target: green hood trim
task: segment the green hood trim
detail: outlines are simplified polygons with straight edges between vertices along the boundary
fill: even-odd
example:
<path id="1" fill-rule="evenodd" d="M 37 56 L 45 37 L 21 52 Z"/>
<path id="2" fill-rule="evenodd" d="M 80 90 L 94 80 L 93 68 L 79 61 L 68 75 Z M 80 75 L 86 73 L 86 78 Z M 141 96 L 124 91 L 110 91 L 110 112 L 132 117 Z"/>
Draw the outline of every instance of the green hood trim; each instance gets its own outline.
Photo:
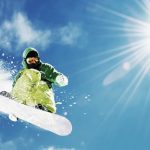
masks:
<path id="1" fill-rule="evenodd" d="M 25 60 L 27 56 L 31 51 L 32 53 L 32 51 L 37 53 L 39 58 L 39 53 L 38 52 L 35 48 L 29 47 L 30 48 L 26 48 L 23 53 L 23 57 Z"/>
<path id="2" fill-rule="evenodd" d="M 30 48 L 26 48 L 24 51 L 22 57 L 23 55 L 23 61 L 22 62 L 23 68 L 28 68 L 27 65 L 26 61 L 27 55 L 31 52 L 36 52 L 38 56 L 40 62 L 39 54 L 37 50 L 35 48 L 29 47 Z"/>

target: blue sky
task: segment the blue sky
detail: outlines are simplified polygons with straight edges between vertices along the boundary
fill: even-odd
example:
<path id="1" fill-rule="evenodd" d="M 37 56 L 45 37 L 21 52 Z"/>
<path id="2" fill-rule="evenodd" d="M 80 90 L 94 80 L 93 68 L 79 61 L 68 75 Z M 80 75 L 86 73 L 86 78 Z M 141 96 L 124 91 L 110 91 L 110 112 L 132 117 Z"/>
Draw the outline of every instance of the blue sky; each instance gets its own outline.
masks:
<path id="1" fill-rule="evenodd" d="M 147 0 L 106 0 L 102 1 L 98 0 L 80 0 L 76 1 L 70 0 L 44 0 L 21 0 L 23 1 L 16 0 L 12 1 L 6 0 L 0 0 L 0 59 L 3 65 L 0 63 L 1 68 L 4 67 L 12 74 L 12 78 L 21 67 L 22 53 L 25 48 L 30 46 L 35 48 L 39 51 L 42 61 L 52 64 L 55 68 L 69 77 L 69 86 L 61 88 L 54 87 L 56 92 L 56 101 L 62 102 L 62 105 L 58 105 L 58 114 L 64 115 L 71 120 L 73 126 L 73 130 L 72 134 L 66 137 L 60 137 L 49 132 L 44 131 L 26 123 L 19 122 L 15 123 L 11 122 L 7 117 L 2 115 L 0 122 L 0 149 L 7 150 L 11 148 L 13 150 L 74 150 L 113 150 L 149 150 L 150 145 L 148 140 L 150 137 L 150 121 L 149 117 L 150 111 L 150 104 L 149 100 L 150 96 L 149 82 L 150 76 L 149 60 L 150 52 L 149 53 L 150 41 L 150 18 L 150 2 Z M 0 77 L 0 83 L 4 81 Z"/>

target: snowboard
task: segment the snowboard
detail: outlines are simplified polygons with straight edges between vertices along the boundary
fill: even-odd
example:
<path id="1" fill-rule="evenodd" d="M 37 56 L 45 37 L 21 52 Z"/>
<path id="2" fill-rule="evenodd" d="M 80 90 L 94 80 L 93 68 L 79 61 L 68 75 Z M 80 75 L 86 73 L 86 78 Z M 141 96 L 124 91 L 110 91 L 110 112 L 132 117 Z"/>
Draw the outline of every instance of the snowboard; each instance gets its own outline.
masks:
<path id="1" fill-rule="evenodd" d="M 52 132 L 60 136 L 65 136 L 69 135 L 72 131 L 72 125 L 70 121 L 66 118 L 60 115 L 48 112 L 38 109 L 37 109 L 34 107 L 29 106 L 16 102 L 16 101 L 9 98 L 5 96 L 0 95 L 0 112 L 4 114 L 8 115 L 12 114 L 13 115 L 19 119 L 24 121 L 41 128 L 48 131 Z"/>

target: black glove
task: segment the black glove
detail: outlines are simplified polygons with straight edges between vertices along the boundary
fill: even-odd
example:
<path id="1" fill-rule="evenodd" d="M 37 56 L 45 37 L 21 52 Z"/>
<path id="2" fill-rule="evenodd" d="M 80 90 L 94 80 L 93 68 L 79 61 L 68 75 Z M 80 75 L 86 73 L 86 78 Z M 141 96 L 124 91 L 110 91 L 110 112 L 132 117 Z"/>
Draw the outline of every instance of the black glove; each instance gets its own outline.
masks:
<path id="1" fill-rule="evenodd" d="M 46 78 L 46 74 L 42 71 L 40 71 L 41 75 L 41 80 L 47 79 Z"/>

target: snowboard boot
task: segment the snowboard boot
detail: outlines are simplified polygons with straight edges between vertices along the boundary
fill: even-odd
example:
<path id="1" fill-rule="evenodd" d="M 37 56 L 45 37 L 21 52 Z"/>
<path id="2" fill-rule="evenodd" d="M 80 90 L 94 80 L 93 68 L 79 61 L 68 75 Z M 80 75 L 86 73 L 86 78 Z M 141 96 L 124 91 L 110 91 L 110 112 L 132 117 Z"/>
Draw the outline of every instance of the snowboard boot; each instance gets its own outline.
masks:
<path id="1" fill-rule="evenodd" d="M 48 111 L 48 109 L 42 105 L 41 104 L 37 104 L 35 107 L 35 108 L 48 112 L 53 113 L 50 111 Z"/>
<path id="2" fill-rule="evenodd" d="M 40 104 L 38 104 L 34 107 L 41 110 L 44 110 L 45 112 L 46 108 Z"/>
<path id="3" fill-rule="evenodd" d="M 12 97 L 10 93 L 6 91 L 2 91 L 1 90 L 0 95 L 7 97 L 11 99 Z"/>

